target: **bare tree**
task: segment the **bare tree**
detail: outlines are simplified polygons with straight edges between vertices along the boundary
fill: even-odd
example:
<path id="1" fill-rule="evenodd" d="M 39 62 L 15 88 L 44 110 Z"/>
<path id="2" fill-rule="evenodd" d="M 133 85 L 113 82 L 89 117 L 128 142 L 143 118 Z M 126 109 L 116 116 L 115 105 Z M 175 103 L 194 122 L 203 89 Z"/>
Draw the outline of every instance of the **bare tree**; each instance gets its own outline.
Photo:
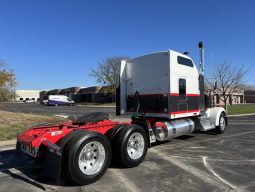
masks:
<path id="1" fill-rule="evenodd" d="M 0 62 L 0 101 L 6 101 L 15 98 L 16 94 L 15 93 L 15 89 L 17 85 L 16 76 L 13 70 L 9 70 L 6 65 L 1 59 Z"/>
<path id="2" fill-rule="evenodd" d="M 231 64 L 232 63 L 227 60 L 222 63 L 216 66 L 213 74 L 214 80 L 215 78 L 217 82 L 216 93 L 220 94 L 220 100 L 222 100 L 224 104 L 225 109 L 227 110 L 227 103 L 228 99 L 230 99 L 233 94 L 234 93 L 239 91 L 244 88 L 246 81 L 245 75 L 247 74 L 247 67 L 244 65 L 235 66 Z"/>
<path id="3" fill-rule="evenodd" d="M 99 62 L 97 67 L 95 68 L 97 69 L 92 69 L 89 75 L 95 78 L 97 83 L 98 83 L 103 86 L 107 86 L 108 88 L 109 89 L 104 89 L 108 91 L 108 92 L 115 93 L 117 76 L 118 71 L 120 66 L 121 60 L 125 60 L 129 58 L 125 56 L 118 56 L 114 57 L 109 57 L 104 59 L 100 62 Z"/>

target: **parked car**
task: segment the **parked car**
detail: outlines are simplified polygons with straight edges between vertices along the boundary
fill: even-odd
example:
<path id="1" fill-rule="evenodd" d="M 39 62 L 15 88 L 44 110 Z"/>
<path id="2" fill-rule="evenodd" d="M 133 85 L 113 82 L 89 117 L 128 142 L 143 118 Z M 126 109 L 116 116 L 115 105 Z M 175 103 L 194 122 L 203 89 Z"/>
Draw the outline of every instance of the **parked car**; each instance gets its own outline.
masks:
<path id="1" fill-rule="evenodd" d="M 35 103 L 37 101 L 32 99 L 31 99 L 27 99 L 22 102 L 27 103 Z"/>

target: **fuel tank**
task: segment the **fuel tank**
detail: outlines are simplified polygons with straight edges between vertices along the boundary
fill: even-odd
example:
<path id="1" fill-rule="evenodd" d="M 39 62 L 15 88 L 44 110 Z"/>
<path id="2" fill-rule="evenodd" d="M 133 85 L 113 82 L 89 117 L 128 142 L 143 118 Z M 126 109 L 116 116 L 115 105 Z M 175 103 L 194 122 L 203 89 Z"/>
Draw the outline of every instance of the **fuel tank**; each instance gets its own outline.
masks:
<path id="1" fill-rule="evenodd" d="M 153 131 L 157 140 L 161 141 L 170 140 L 173 138 L 178 137 L 183 135 L 188 134 L 193 132 L 195 128 L 195 124 L 194 121 L 189 118 L 185 118 L 185 119 L 174 120 L 168 121 L 161 121 L 155 122 L 154 126 L 153 127 Z"/>

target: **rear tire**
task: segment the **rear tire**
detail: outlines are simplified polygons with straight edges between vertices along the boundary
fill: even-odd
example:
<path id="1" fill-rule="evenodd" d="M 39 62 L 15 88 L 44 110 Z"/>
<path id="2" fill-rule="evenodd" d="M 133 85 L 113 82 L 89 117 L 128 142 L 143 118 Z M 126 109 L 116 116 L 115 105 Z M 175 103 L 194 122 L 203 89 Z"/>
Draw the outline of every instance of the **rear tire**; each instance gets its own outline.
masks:
<path id="1" fill-rule="evenodd" d="M 115 160 L 122 166 L 130 168 L 133 167 L 137 166 L 141 163 L 142 163 L 146 156 L 148 148 L 148 141 L 147 137 L 148 137 L 146 132 L 141 126 L 132 124 L 134 125 L 123 125 L 123 126 L 116 134 L 113 140 L 113 152 L 115 156 Z"/>
<path id="2" fill-rule="evenodd" d="M 57 143 L 57 145 L 61 147 L 63 150 L 62 166 L 61 170 L 62 170 L 61 174 L 64 176 L 68 176 L 69 174 L 68 175 L 67 164 L 67 151 L 66 149 L 69 142 L 75 137 L 79 135 L 84 135 L 84 136 L 88 134 L 87 131 L 83 130 L 75 130 L 65 136 L 60 140 Z"/>
<path id="3" fill-rule="evenodd" d="M 103 176 L 109 165 L 111 158 L 111 148 L 110 144 L 108 140 L 104 135 L 94 132 L 86 132 L 86 133 L 79 135 L 74 136 L 71 140 L 66 147 L 66 163 L 67 167 L 66 167 L 69 179 L 76 183 L 80 185 L 84 185 L 92 183 L 96 181 Z"/>
<path id="4" fill-rule="evenodd" d="M 223 134 L 225 131 L 227 124 L 226 118 L 224 114 L 225 113 L 221 113 L 219 120 L 219 126 L 216 126 L 216 129 L 215 129 L 218 134 Z"/>

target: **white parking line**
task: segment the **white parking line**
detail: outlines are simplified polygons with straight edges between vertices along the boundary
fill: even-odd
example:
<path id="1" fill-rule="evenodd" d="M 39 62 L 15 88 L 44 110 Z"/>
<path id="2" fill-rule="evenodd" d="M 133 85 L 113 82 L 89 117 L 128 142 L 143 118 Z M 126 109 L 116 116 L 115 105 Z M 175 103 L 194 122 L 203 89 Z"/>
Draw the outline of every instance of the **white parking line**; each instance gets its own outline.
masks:
<path id="1" fill-rule="evenodd" d="M 247 191 L 236 186 L 228 181 L 227 181 L 214 171 L 214 170 L 207 161 L 207 157 L 206 156 L 202 156 L 203 163 L 207 170 L 211 172 L 211 173 L 225 184 L 229 186 L 230 188 L 235 190 L 239 192 L 243 191 Z"/>
<path id="2" fill-rule="evenodd" d="M 249 132 L 244 132 L 230 135 L 229 136 L 225 135 L 227 136 L 223 136 L 220 138 L 227 138 L 234 137 L 247 134 L 254 133 L 255 133 L 255 131 L 247 131 Z"/>
<path id="3" fill-rule="evenodd" d="M 255 125 L 255 122 L 229 122 L 228 125 Z"/>
<path id="4" fill-rule="evenodd" d="M 208 161 L 211 162 L 221 162 L 231 164 L 253 164 L 251 165 L 255 164 L 255 159 L 250 159 L 246 160 L 242 159 L 213 159 L 209 158 L 211 159 L 207 159 L 207 163 Z M 186 156 L 176 155 L 172 155 L 172 157 L 183 160 L 184 161 L 188 161 L 197 162 L 201 161 L 201 158 L 196 156 L 192 157 Z"/>
<path id="5" fill-rule="evenodd" d="M 207 173 L 186 163 L 185 161 L 185 163 L 182 161 L 175 158 L 174 157 L 159 150 L 158 149 L 156 150 L 152 148 L 150 151 L 151 152 L 155 154 L 160 158 L 164 159 L 164 160 L 169 162 L 182 169 L 197 177 L 206 182 L 217 187 L 218 188 L 222 191 L 227 191 L 230 189 L 228 185 L 220 180 L 216 178 L 210 174 Z"/>
<path id="6" fill-rule="evenodd" d="M 118 169 L 110 169 L 108 170 L 112 172 L 112 174 L 113 174 L 117 177 L 116 180 L 116 181 L 118 180 L 122 185 L 123 186 L 124 186 L 126 190 L 124 191 L 137 192 L 141 192 L 141 190 L 135 185 L 133 181 L 128 178 Z"/>
<path id="7" fill-rule="evenodd" d="M 23 173 L 18 169 L 25 169 L 30 167 L 28 166 L 18 166 L 20 167 L 10 168 L 6 168 L 0 169 L 0 177 L 6 177 L 10 175 L 4 172 L 9 171 L 13 173 L 14 174 L 19 175 L 23 175 Z"/>
<path id="8" fill-rule="evenodd" d="M 64 118 L 68 118 L 70 116 L 66 115 L 60 115 L 56 114 L 55 116 Z"/>

